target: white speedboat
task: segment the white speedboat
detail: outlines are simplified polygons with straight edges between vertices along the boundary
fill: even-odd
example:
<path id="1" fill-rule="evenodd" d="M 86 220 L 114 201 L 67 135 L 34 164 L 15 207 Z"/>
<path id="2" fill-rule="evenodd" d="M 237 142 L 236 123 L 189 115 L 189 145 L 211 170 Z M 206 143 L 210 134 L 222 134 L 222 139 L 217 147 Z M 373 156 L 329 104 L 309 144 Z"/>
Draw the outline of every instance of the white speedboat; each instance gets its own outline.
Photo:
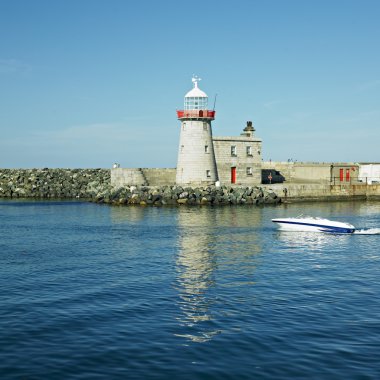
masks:
<path id="1" fill-rule="evenodd" d="M 292 218 L 282 218 L 272 219 L 272 222 L 277 223 L 280 229 L 286 231 L 307 231 L 335 233 L 342 233 L 349 234 L 354 233 L 355 227 L 348 223 L 343 222 L 333 221 L 326 219 L 314 217 L 305 216 L 300 216 Z"/>

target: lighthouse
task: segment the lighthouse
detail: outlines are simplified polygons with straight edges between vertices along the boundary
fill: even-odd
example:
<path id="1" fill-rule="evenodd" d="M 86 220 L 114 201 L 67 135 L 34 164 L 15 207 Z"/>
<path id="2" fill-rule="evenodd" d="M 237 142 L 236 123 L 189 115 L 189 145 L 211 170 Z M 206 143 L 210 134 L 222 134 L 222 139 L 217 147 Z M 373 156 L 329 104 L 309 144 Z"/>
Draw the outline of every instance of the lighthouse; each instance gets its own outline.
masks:
<path id="1" fill-rule="evenodd" d="M 211 121 L 215 119 L 215 110 L 208 110 L 208 96 L 198 86 L 200 79 L 196 76 L 192 77 L 193 87 L 184 97 L 184 110 L 177 110 L 177 116 L 181 123 L 179 147 L 176 174 L 176 183 L 180 185 L 205 185 L 214 184 L 218 179 L 217 169 L 213 145 Z"/>

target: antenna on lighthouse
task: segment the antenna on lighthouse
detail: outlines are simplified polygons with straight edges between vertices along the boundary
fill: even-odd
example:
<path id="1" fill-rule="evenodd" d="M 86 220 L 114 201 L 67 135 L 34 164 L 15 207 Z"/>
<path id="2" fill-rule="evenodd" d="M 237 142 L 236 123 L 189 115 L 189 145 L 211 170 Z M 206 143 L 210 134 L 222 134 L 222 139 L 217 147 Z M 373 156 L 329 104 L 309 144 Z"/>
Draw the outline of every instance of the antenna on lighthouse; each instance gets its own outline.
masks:
<path id="1" fill-rule="evenodd" d="M 217 97 L 217 93 L 216 92 L 214 99 L 213 112 L 215 109 L 216 101 Z"/>

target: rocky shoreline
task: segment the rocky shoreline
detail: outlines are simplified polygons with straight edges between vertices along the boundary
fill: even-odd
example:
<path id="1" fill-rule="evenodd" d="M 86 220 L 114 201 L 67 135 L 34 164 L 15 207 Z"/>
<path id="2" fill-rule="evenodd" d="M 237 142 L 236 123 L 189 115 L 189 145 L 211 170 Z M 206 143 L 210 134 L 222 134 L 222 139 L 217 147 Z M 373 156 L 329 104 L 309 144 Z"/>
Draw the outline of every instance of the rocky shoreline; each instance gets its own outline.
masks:
<path id="1" fill-rule="evenodd" d="M 130 186 L 110 191 L 106 191 L 97 195 L 94 200 L 95 202 L 112 204 L 117 205 L 140 205 L 144 206 L 149 205 L 155 206 L 170 205 L 239 205 L 247 204 L 251 205 L 272 204 L 276 204 L 281 203 L 281 198 L 277 194 L 270 190 L 266 190 L 259 187 L 231 187 L 223 186 L 219 187 L 211 186 L 193 188 L 189 187 L 173 186 L 147 187 L 148 186 Z"/>
<path id="2" fill-rule="evenodd" d="M 79 198 L 80 199 L 90 199 L 95 198 L 98 193 L 110 189 L 110 170 L 104 169 L 46 169 L 0 169 L 0 197 L 19 198 L 38 198 L 69 199 Z"/>
<path id="3" fill-rule="evenodd" d="M 49 199 L 81 199 L 99 203 L 118 205 L 139 205 L 143 206 L 150 205 L 154 206 L 169 205 L 241 205 L 245 204 L 254 205 L 281 203 L 281 198 L 272 190 L 254 186 L 249 187 L 211 186 L 200 187 L 162 186 L 151 187 L 147 186 L 127 186 L 115 190 L 111 186 L 110 169 L 46 169 L 0 169 L 0 198 L 26 198 Z"/>

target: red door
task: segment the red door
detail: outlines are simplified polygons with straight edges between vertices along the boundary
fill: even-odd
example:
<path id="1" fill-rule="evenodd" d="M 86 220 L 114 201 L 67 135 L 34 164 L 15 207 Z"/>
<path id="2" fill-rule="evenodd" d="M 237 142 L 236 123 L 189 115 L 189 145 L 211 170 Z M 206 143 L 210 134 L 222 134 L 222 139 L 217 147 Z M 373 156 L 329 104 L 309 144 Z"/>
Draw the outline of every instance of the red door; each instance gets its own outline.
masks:
<path id="1" fill-rule="evenodd" d="M 231 182 L 232 184 L 236 183 L 236 167 L 231 167 Z"/>
<path id="2" fill-rule="evenodd" d="M 344 179 L 344 169 L 340 169 L 340 181 L 342 182 Z"/>
<path id="3" fill-rule="evenodd" d="M 349 182 L 350 180 L 350 169 L 346 169 L 346 182 Z"/>

